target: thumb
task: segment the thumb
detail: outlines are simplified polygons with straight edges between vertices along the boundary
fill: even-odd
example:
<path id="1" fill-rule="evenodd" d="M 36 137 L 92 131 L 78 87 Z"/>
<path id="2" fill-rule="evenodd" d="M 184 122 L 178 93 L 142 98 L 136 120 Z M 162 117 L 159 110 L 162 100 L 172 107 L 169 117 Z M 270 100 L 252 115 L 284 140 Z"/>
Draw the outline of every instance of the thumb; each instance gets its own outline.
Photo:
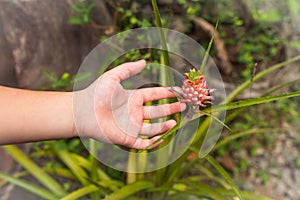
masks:
<path id="1" fill-rule="evenodd" d="M 132 62 L 128 62 L 120 65 L 113 69 L 108 72 L 113 78 L 119 82 L 137 74 L 142 71 L 145 67 L 146 65 L 146 61 L 144 60 L 138 60 L 140 61 Z"/>

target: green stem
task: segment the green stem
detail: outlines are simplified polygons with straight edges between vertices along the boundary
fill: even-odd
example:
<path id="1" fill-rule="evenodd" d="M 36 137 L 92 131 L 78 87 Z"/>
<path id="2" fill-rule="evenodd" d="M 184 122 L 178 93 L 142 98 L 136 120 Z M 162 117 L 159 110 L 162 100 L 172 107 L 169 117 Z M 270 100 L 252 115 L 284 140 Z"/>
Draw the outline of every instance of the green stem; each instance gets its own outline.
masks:
<path id="1" fill-rule="evenodd" d="M 155 19 L 156 26 L 159 28 L 159 35 L 163 51 L 162 51 L 164 59 L 164 64 L 168 66 L 171 66 L 168 50 L 165 35 L 162 29 L 163 28 L 161 20 L 161 18 L 157 4 L 156 0 L 152 0 L 152 6 L 154 11 Z"/>
<path id="2" fill-rule="evenodd" d="M 90 177 L 93 182 L 96 182 L 99 178 L 97 171 L 98 167 L 97 159 L 93 156 L 97 155 L 96 141 L 92 139 L 89 140 L 90 146 L 90 154 L 89 159 L 91 163 L 91 167 L 90 172 L 91 177 Z M 99 193 L 95 192 L 96 193 L 91 193 L 90 196 L 92 200 L 97 200 L 99 196 Z"/>

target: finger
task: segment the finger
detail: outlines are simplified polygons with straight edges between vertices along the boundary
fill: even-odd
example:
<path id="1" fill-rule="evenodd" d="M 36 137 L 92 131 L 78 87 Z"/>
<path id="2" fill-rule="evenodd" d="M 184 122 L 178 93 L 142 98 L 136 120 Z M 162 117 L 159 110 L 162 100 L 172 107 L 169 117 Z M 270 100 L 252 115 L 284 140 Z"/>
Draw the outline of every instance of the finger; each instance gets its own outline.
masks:
<path id="1" fill-rule="evenodd" d="M 163 99 L 167 98 L 171 98 L 176 97 L 174 93 L 169 90 L 168 88 L 164 87 L 153 87 L 151 88 L 145 88 L 137 90 L 138 93 L 139 91 L 139 96 L 140 94 L 143 98 L 144 102 L 148 102 L 150 101 Z"/>
<path id="2" fill-rule="evenodd" d="M 140 133 L 141 134 L 147 136 L 154 136 L 163 133 L 167 131 L 176 125 L 176 121 L 172 119 L 167 121 L 158 123 L 143 123 Z"/>
<path id="3" fill-rule="evenodd" d="M 127 137 L 127 140 L 125 144 L 124 145 L 128 147 L 140 150 L 145 149 L 145 148 L 153 143 L 161 137 L 159 136 L 155 136 L 157 137 L 154 137 L 150 139 L 146 139 L 131 137 Z M 156 144 L 150 147 L 149 149 L 152 149 L 160 145 L 163 141 L 162 139 L 161 141 L 160 141 Z"/>
<path id="4" fill-rule="evenodd" d="M 172 114 L 184 111 L 186 108 L 186 104 L 178 102 L 175 103 L 158 105 L 156 106 L 144 106 L 144 119 L 148 119 L 159 118 L 171 115 Z"/>
<path id="5" fill-rule="evenodd" d="M 146 61 L 144 60 L 138 60 L 140 61 L 133 62 L 129 62 L 122 64 L 115 68 L 107 72 L 108 74 L 109 75 L 117 81 L 119 82 L 137 74 L 142 71 L 145 67 L 146 65 Z"/>

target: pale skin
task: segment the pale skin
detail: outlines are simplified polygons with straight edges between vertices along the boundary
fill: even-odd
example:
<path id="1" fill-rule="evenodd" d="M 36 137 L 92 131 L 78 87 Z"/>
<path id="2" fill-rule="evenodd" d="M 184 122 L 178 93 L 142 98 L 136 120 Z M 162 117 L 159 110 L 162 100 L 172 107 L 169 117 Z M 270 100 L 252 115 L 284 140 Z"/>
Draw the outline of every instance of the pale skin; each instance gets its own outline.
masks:
<path id="1" fill-rule="evenodd" d="M 125 63 L 103 74 L 95 82 L 85 89 L 75 92 L 64 92 L 34 91 L 11 88 L 0 86 L 0 145 L 39 141 L 73 138 L 80 136 L 94 139 L 137 149 L 143 149 L 160 137 L 158 136 L 171 128 L 177 123 L 173 120 L 170 120 L 159 123 L 145 123 L 144 120 L 163 117 L 182 111 L 186 108 L 184 104 L 178 102 L 156 106 L 144 106 L 145 102 L 167 98 L 175 97 L 173 93 L 168 90 L 168 88 L 160 87 L 131 90 L 125 90 L 120 83 L 122 81 L 142 71 L 146 65 L 145 60 L 135 62 Z M 142 135 L 151 137 L 140 137 Z"/>

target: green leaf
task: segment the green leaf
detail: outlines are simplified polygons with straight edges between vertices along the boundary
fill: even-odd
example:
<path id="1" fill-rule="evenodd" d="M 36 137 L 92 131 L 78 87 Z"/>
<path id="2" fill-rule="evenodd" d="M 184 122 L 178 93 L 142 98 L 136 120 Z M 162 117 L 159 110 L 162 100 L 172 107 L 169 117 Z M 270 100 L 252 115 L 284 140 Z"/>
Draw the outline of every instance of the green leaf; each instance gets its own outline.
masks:
<path id="1" fill-rule="evenodd" d="M 63 162 L 71 171 L 76 177 L 83 185 L 87 185 L 88 184 L 87 177 L 88 177 L 86 171 L 84 171 L 84 169 L 79 166 L 79 163 L 70 156 L 70 153 L 64 150 L 55 150 L 55 151 L 57 155 Z"/>
<path id="2" fill-rule="evenodd" d="M 21 179 L 10 176 L 1 172 L 0 173 L 0 179 L 2 179 L 11 183 L 28 191 L 45 199 L 54 200 L 60 199 L 59 198 L 59 196 L 57 196 L 51 192 L 48 191 L 38 186 L 26 181 L 22 180 Z"/>
<path id="3" fill-rule="evenodd" d="M 18 163 L 22 166 L 34 177 L 42 184 L 50 190 L 55 195 L 60 196 L 64 196 L 65 192 L 63 188 L 42 169 L 38 166 L 21 151 L 14 145 L 9 145 L 3 147 Z"/>
<path id="4" fill-rule="evenodd" d="M 212 44 L 214 40 L 216 31 L 218 27 L 219 23 L 219 19 L 217 19 L 217 21 L 215 25 L 213 33 L 208 46 L 205 52 L 205 55 L 203 59 L 199 70 L 200 70 L 200 71 L 202 74 L 207 63 L 208 58 L 210 50 L 211 50 Z"/>
<path id="5" fill-rule="evenodd" d="M 153 188 L 154 186 L 155 185 L 151 182 L 147 181 L 139 181 L 125 186 L 116 191 L 108 196 L 105 197 L 104 200 L 118 200 L 125 199 L 130 196 L 136 193 L 146 189 Z"/>
<path id="6" fill-rule="evenodd" d="M 199 113 L 201 113 L 201 116 L 206 115 L 210 117 L 219 123 L 231 132 L 233 131 L 229 128 L 231 127 L 229 127 L 222 121 L 217 117 L 209 113 L 207 113 L 203 111 L 200 110 Z"/>
<path id="7" fill-rule="evenodd" d="M 94 192 L 99 191 L 99 188 L 94 185 L 88 185 L 72 192 L 66 196 L 61 199 L 62 200 L 72 200 L 77 199 L 86 195 Z"/>
<path id="8" fill-rule="evenodd" d="M 206 112 L 217 112 L 225 110 L 229 110 L 246 107 L 249 106 L 260 104 L 273 101 L 278 100 L 295 97 L 300 96 L 300 91 L 296 92 L 292 92 L 292 93 L 278 95 L 274 96 L 270 96 L 255 98 L 246 100 L 242 100 L 226 104 L 215 106 L 209 111 L 211 109 L 206 109 L 202 111 Z"/>
<path id="9" fill-rule="evenodd" d="M 228 136 L 222 140 L 217 143 L 214 147 L 214 150 L 218 149 L 219 147 L 223 146 L 232 141 L 237 139 L 238 138 L 248 135 L 258 133 L 263 131 L 272 132 L 278 131 L 282 129 L 269 129 L 257 128 L 253 128 L 255 129 L 251 129 L 247 130 L 232 134 Z"/>
<path id="10" fill-rule="evenodd" d="M 232 101 L 243 91 L 247 88 L 254 82 L 265 76 L 270 73 L 274 71 L 283 67 L 288 67 L 293 65 L 290 65 L 290 64 L 300 60 L 300 55 L 298 55 L 286 61 L 279 63 L 276 64 L 262 71 L 256 75 L 252 78 L 249 79 L 242 84 L 238 87 L 228 96 L 227 95 L 226 102 L 223 103 L 228 103 Z"/>
<path id="11" fill-rule="evenodd" d="M 300 91 L 296 92 L 274 96 L 270 96 L 257 98 L 245 100 L 238 101 L 230 103 L 223 105 L 214 106 L 213 108 L 205 109 L 201 112 L 197 113 L 193 116 L 193 119 L 195 119 L 205 115 L 210 115 L 210 113 L 218 112 L 226 110 L 230 110 L 249 106 L 268 102 L 282 99 L 300 96 Z M 176 124 L 176 126 L 175 126 L 169 130 L 158 139 L 146 147 L 145 149 L 148 149 L 162 140 L 166 138 L 173 133 L 185 125 L 188 121 L 183 121 L 180 123 Z M 217 121 L 223 125 L 226 125 L 221 121 L 219 120 Z M 227 125 L 226 128 L 230 129 Z M 213 118 L 216 119 L 216 117 Z"/>
<path id="12" fill-rule="evenodd" d="M 234 190 L 236 194 L 239 198 L 240 200 L 244 200 L 244 198 L 242 196 L 241 192 L 238 187 L 229 175 L 225 170 L 214 158 L 209 155 L 208 154 L 205 158 L 222 176 L 231 186 L 233 190 Z"/>
<path id="13" fill-rule="evenodd" d="M 281 84 L 277 86 L 275 86 L 269 90 L 260 97 L 263 97 L 268 96 L 277 91 L 283 88 L 291 85 L 299 81 L 300 81 L 300 78 L 293 80 L 286 83 Z M 226 116 L 226 118 L 225 122 L 228 123 L 233 120 L 237 117 L 239 113 L 243 112 L 247 107 L 242 107 L 244 108 L 241 108 L 237 110 L 236 110 L 229 115 Z"/>
<path id="14" fill-rule="evenodd" d="M 181 194 L 185 194 L 185 196 L 193 195 L 198 197 L 200 200 L 200 197 L 207 197 L 216 200 L 226 200 L 226 196 L 225 198 L 222 194 L 217 191 L 212 187 L 206 184 L 199 182 L 182 181 L 178 183 L 183 183 L 190 186 L 184 190 L 177 190 L 175 194 L 176 195 Z"/>
<path id="15" fill-rule="evenodd" d="M 77 163 L 85 169 L 88 170 L 92 169 L 91 164 L 88 160 L 81 156 L 76 154 L 70 153 L 69 152 L 69 157 L 70 157 Z M 111 180 L 111 178 L 104 172 L 105 171 L 100 168 L 97 169 L 98 177 L 102 180 Z"/>
<path id="16" fill-rule="evenodd" d="M 272 200 L 271 198 L 261 195 L 246 191 L 242 191 L 242 193 L 243 197 L 247 199 L 248 200 Z M 233 197 L 235 196 L 235 191 L 233 190 L 229 190 L 222 188 L 217 188 L 215 189 L 224 195 L 224 196 L 228 196 Z"/>
<path id="17" fill-rule="evenodd" d="M 171 67 L 171 64 L 166 40 L 161 18 L 158 7 L 156 1 L 157 0 L 152 0 L 152 5 L 154 12 L 156 26 L 158 27 L 159 36 L 160 38 L 160 42 L 162 47 L 162 51 L 161 64 Z M 172 74 L 170 73 L 167 74 L 167 72 L 165 68 L 162 68 L 160 78 L 161 76 L 161 84 L 165 86 L 168 85 L 174 85 L 174 79 Z"/>
<path id="18" fill-rule="evenodd" d="M 82 19 L 81 18 L 77 16 L 74 16 L 70 18 L 68 22 L 69 24 L 76 25 L 82 25 L 83 23 Z"/>

